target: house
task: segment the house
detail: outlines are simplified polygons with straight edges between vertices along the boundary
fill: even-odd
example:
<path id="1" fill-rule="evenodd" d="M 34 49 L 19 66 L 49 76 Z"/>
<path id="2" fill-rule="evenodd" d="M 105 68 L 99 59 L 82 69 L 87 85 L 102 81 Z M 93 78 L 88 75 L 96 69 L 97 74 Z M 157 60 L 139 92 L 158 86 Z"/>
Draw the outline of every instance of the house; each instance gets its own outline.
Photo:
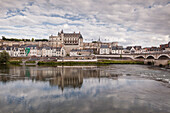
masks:
<path id="1" fill-rule="evenodd" d="M 0 48 L 0 52 L 2 52 L 6 49 L 5 48 L 1 46 Z"/>
<path id="2" fill-rule="evenodd" d="M 66 56 L 66 52 L 64 48 L 62 47 L 57 47 L 56 50 L 56 56 L 61 56 L 62 57 Z"/>
<path id="3" fill-rule="evenodd" d="M 6 46 L 5 48 L 4 46 L 5 51 L 11 56 L 13 56 L 13 54 L 14 50 L 13 52 L 14 47 L 10 46 Z"/>
<path id="4" fill-rule="evenodd" d="M 160 47 L 161 50 L 165 50 L 165 48 L 168 48 L 169 44 L 161 44 Z"/>
<path id="5" fill-rule="evenodd" d="M 5 51 L 12 57 L 19 57 L 20 56 L 20 52 L 18 47 L 10 46 L 4 46 L 0 48 L 0 52 Z"/>
<path id="6" fill-rule="evenodd" d="M 101 45 L 100 49 L 99 54 L 110 54 L 110 50 L 108 46 L 109 45 Z"/>
<path id="7" fill-rule="evenodd" d="M 136 51 L 134 47 L 133 46 L 130 50 L 130 53 L 135 53 Z"/>
<path id="8" fill-rule="evenodd" d="M 91 49 L 72 49 L 70 52 L 70 56 L 89 56 L 93 54 L 93 50 Z"/>
<path id="9" fill-rule="evenodd" d="M 48 46 L 44 46 L 46 47 L 42 47 L 41 50 L 41 56 L 44 57 L 51 57 L 52 55 L 52 48 Z"/>
<path id="10" fill-rule="evenodd" d="M 30 49 L 30 50 L 28 54 L 28 56 L 37 56 L 37 45 L 30 45 L 25 47 Z"/>
<path id="11" fill-rule="evenodd" d="M 112 46 L 111 53 L 114 54 L 123 54 L 124 53 L 123 48 L 123 46 Z"/>
<path id="12" fill-rule="evenodd" d="M 54 56 L 58 57 L 62 57 L 66 56 L 66 53 L 64 48 L 62 47 L 53 47 L 52 50 L 52 56 L 56 57 Z"/>
<path id="13" fill-rule="evenodd" d="M 129 49 L 129 53 L 141 53 L 142 51 L 142 47 L 140 46 L 127 46 L 126 50 L 127 52 Z"/>
<path id="14" fill-rule="evenodd" d="M 78 56 L 78 51 L 80 51 L 80 49 L 72 49 L 70 52 L 70 56 Z"/>
<path id="15" fill-rule="evenodd" d="M 25 47 L 27 46 L 23 45 L 19 47 L 19 56 L 22 57 L 26 56 Z"/>

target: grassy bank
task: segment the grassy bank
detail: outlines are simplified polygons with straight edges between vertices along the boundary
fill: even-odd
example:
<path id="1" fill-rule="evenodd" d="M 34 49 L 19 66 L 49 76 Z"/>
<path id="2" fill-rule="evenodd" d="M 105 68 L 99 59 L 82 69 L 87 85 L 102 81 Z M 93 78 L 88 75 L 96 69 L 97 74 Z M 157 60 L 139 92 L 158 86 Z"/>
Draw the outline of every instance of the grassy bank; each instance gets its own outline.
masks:
<path id="1" fill-rule="evenodd" d="M 95 65 L 98 63 L 94 62 L 45 62 L 41 61 L 37 63 L 39 64 L 37 65 L 49 65 L 53 66 L 60 65 L 70 65 L 68 66 L 73 65 Z"/>
<path id="2" fill-rule="evenodd" d="M 128 61 L 119 61 L 105 60 L 100 60 L 102 61 L 94 62 L 42 62 L 44 61 L 38 62 L 38 65 L 49 65 L 53 66 L 62 65 L 70 65 L 68 66 L 75 65 L 102 65 L 117 64 L 144 64 L 144 62 L 140 61 L 130 61 L 132 60 Z"/>
<path id="3" fill-rule="evenodd" d="M 102 65 L 117 64 L 144 64 L 144 62 L 142 61 L 125 60 L 120 60 L 122 61 L 118 60 L 100 60 L 96 62 L 70 62 L 72 61 L 66 62 L 56 62 L 52 61 L 50 62 L 40 61 L 39 60 L 38 65 L 46 65 L 51 66 L 64 65 L 68 66 L 77 65 Z M 22 63 L 22 61 L 9 61 L 9 64 L 17 65 L 21 65 L 19 64 Z M 26 63 L 35 63 L 35 61 L 26 61 Z"/>
<path id="4" fill-rule="evenodd" d="M 139 61 L 127 60 L 99 60 L 98 63 L 101 64 L 144 64 L 144 62 L 143 61 Z"/>
<path id="5" fill-rule="evenodd" d="M 9 64 L 17 65 L 21 65 L 19 64 L 22 63 L 22 61 L 9 61 Z"/>
<path id="6" fill-rule="evenodd" d="M 27 61 L 24 63 L 37 63 L 34 61 Z"/>

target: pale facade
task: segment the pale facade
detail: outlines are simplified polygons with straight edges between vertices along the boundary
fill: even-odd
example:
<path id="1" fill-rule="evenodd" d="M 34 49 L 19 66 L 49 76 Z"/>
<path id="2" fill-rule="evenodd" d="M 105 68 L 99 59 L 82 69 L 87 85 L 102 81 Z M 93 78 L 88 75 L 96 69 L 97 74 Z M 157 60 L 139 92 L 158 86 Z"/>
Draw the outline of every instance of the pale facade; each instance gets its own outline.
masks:
<path id="1" fill-rule="evenodd" d="M 113 46 L 111 50 L 111 54 L 124 54 L 124 50 L 122 46 Z"/>
<path id="2" fill-rule="evenodd" d="M 93 51 L 92 50 L 88 50 L 78 49 L 72 49 L 70 52 L 70 56 L 89 56 L 93 54 Z"/>
<path id="3" fill-rule="evenodd" d="M 110 54 L 110 50 L 108 46 L 106 45 L 101 45 L 100 49 L 99 54 Z"/>

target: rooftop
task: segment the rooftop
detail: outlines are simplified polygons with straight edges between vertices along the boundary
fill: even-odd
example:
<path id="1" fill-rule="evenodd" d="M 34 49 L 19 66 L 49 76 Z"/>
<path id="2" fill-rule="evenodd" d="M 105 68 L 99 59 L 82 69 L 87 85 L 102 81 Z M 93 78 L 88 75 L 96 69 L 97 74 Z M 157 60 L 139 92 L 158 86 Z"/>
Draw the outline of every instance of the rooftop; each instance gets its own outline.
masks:
<path id="1" fill-rule="evenodd" d="M 101 45 L 100 49 L 101 48 L 109 48 L 108 45 Z"/>

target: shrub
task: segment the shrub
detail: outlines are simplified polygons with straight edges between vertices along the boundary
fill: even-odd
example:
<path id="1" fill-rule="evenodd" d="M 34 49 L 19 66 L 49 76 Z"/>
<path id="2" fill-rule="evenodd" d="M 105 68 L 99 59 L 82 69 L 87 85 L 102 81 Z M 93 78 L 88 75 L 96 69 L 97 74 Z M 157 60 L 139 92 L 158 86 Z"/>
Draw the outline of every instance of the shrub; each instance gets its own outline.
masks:
<path id="1" fill-rule="evenodd" d="M 10 57 L 8 53 L 5 51 L 4 51 L 0 53 L 0 63 L 5 63 L 9 62 Z"/>
<path id="2" fill-rule="evenodd" d="M 27 61 L 24 63 L 37 63 L 34 61 Z"/>
<path id="3" fill-rule="evenodd" d="M 21 61 L 9 61 L 10 64 L 18 65 L 23 62 Z"/>
<path id="4" fill-rule="evenodd" d="M 68 62 L 46 62 L 40 61 L 39 60 L 38 65 L 49 65 L 53 66 L 62 65 L 70 65 L 68 66 L 75 65 L 101 65 L 116 64 L 144 64 L 144 62 L 142 61 L 115 61 L 105 60 L 101 60 L 97 62 L 70 62 L 72 61 Z"/>

